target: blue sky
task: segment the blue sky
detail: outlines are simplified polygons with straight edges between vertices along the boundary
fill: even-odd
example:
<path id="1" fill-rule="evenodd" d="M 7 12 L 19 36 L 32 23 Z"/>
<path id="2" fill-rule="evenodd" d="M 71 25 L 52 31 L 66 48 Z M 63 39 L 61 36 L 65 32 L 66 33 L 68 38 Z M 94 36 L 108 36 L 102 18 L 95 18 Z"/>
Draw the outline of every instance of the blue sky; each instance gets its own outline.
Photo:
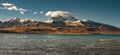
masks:
<path id="1" fill-rule="evenodd" d="M 5 3 L 7 2 L 15 5 L 16 6 L 18 7 L 16 8 L 22 8 L 27 10 L 24 14 L 20 14 L 20 11 L 14 11 L 14 10 L 12 11 L 4 9 L 0 9 L 0 20 L 4 21 L 7 20 L 12 17 L 26 18 L 35 20 L 44 21 L 48 19 L 49 18 L 44 15 L 44 14 L 49 11 L 66 11 L 70 12 L 77 18 L 81 20 L 83 19 L 87 19 L 95 21 L 104 23 L 119 27 L 120 27 L 120 1 L 118 0 L 0 0 L 0 4 Z M 1 8 L 4 8 L 2 7 L 4 6 L 0 5 Z M 37 14 L 33 14 L 36 12 L 37 12 Z M 41 12 L 43 13 L 40 13 Z"/>

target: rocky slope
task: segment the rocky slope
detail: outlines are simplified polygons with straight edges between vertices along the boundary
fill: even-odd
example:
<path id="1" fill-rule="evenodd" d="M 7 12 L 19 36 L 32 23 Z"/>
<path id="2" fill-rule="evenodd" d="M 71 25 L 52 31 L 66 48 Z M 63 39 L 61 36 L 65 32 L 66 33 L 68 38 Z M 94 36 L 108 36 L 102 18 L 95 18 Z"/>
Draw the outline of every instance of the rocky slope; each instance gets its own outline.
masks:
<path id="1" fill-rule="evenodd" d="M 63 17 L 59 16 L 60 17 L 53 17 L 49 19 L 45 22 L 36 21 L 27 19 L 13 18 L 9 20 L 4 22 L 0 22 L 0 32 L 5 33 L 33 33 L 48 34 L 120 34 L 120 28 L 115 27 L 107 24 L 96 22 L 89 20 L 79 20 L 72 17 L 69 19 L 67 19 Z"/>

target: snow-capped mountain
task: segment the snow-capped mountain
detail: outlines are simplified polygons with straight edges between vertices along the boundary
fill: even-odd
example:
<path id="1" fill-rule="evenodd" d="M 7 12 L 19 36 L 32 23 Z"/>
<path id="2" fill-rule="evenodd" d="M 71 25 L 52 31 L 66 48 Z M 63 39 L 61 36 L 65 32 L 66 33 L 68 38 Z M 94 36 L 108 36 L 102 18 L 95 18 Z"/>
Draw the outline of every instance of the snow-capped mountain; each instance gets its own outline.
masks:
<path id="1" fill-rule="evenodd" d="M 73 17 L 65 18 L 61 16 L 56 16 L 58 17 L 53 17 L 49 18 L 46 22 L 50 23 L 53 22 L 61 22 L 65 23 L 66 20 L 75 21 L 79 20 Z"/>
<path id="2" fill-rule="evenodd" d="M 19 23 L 20 19 L 20 18 L 15 17 L 13 18 L 12 18 L 9 20 L 5 22 L 14 23 Z"/>
<path id="3" fill-rule="evenodd" d="M 37 26 L 43 22 L 41 22 L 37 21 L 28 19 L 22 19 L 18 18 L 14 17 L 16 18 L 12 18 L 7 21 L 3 22 L 0 22 L 0 27 L 4 27 L 2 28 L 7 27 L 24 27 Z"/>
<path id="4" fill-rule="evenodd" d="M 13 22 L 17 23 L 24 22 L 32 21 L 34 20 L 26 19 L 22 19 L 15 17 L 13 18 L 12 18 L 6 22 L 14 23 Z"/>
<path id="5" fill-rule="evenodd" d="M 80 20 L 73 17 L 69 18 L 65 18 L 60 16 L 58 17 L 53 17 L 47 20 L 46 24 L 49 23 L 54 24 L 55 27 L 55 25 L 58 26 L 60 25 L 61 27 L 62 25 L 65 26 L 78 26 L 82 27 L 95 28 L 113 28 L 111 29 L 115 28 L 116 28 L 116 27 L 106 24 L 93 21 L 85 19 L 84 20 Z M 1 23 L 4 25 L 0 25 L 0 26 L 4 26 L 2 27 L 7 26 L 9 27 L 10 26 L 22 26 L 26 25 L 31 26 L 32 24 L 40 26 L 37 24 L 40 24 L 41 22 L 41 24 L 45 22 L 42 22 L 28 19 L 22 19 L 18 18 L 14 17 L 16 18 L 12 18 L 9 20 L 4 22 L 0 22 Z"/>
<path id="6" fill-rule="evenodd" d="M 71 18 L 64 18 L 60 16 L 58 17 L 53 17 L 47 20 L 48 23 L 54 24 L 54 26 L 68 26 L 77 27 L 81 27 L 92 28 L 100 30 L 98 29 L 102 30 L 100 29 L 105 30 L 118 30 L 120 28 L 114 27 L 114 26 L 102 23 L 89 20 L 86 19 L 80 20 L 73 17 Z"/>
<path id="7" fill-rule="evenodd" d="M 80 20 L 73 18 L 69 19 L 71 18 L 66 18 L 68 19 L 61 17 L 54 17 L 53 19 L 53 17 L 47 20 L 51 21 L 52 19 L 52 22 L 48 22 L 47 24 L 47 22 L 43 22 L 32 20 L 27 19 L 13 18 L 9 20 L 4 22 L 0 22 L 0 28 L 4 28 L 6 29 L 0 29 L 0 32 L 18 32 L 18 33 L 20 32 L 25 33 L 23 32 L 27 33 L 25 32 L 36 33 L 72 33 L 70 34 L 75 33 L 114 33 L 112 32 L 116 33 L 120 33 L 120 28 L 115 27 L 111 25 L 106 24 L 93 21 L 85 19 L 84 20 Z M 6 28 L 11 28 L 9 29 L 5 30 L 7 29 Z M 13 28 L 15 29 L 10 29 Z"/>
<path id="8" fill-rule="evenodd" d="M 63 25 L 70 26 L 85 26 L 80 22 L 82 21 L 73 17 L 65 18 L 67 17 L 58 16 L 56 17 L 52 17 L 47 20 L 46 23 L 51 23 L 58 26 L 58 25 L 63 26 L 61 25 L 65 26 Z"/>

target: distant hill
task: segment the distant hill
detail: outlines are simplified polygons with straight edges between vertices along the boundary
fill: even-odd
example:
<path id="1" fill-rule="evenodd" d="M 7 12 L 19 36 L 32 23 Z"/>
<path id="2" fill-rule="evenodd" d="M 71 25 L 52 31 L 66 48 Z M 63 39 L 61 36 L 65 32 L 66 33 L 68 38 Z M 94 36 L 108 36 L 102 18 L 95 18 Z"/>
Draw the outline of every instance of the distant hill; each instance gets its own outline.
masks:
<path id="1" fill-rule="evenodd" d="M 9 20 L 4 22 L 0 21 L 0 32 L 3 33 L 33 33 L 48 34 L 120 34 L 120 28 L 116 27 L 115 27 L 111 25 L 106 24 L 93 21 L 84 19 L 85 20 L 80 20 L 73 17 L 65 18 L 60 16 L 58 17 L 53 17 L 49 18 L 46 22 L 43 22 L 32 20 L 27 19 L 13 18 Z"/>

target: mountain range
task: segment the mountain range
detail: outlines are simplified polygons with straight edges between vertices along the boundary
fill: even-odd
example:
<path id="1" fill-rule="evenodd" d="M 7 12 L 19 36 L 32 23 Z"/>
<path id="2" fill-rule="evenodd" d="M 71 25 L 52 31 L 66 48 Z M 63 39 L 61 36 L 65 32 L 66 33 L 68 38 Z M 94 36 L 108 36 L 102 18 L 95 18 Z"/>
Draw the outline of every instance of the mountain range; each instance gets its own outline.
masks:
<path id="1" fill-rule="evenodd" d="M 7 21 L 2 22 L 1 20 L 0 22 L 0 32 L 3 33 L 32 33 L 47 34 L 120 34 L 120 28 L 110 25 L 102 23 L 96 22 L 91 20 L 83 19 L 85 20 L 80 20 L 73 17 L 65 18 L 61 16 L 57 17 L 52 17 L 48 19 L 49 20 L 43 22 L 39 21 L 32 20 L 28 19 L 24 19 L 16 18 L 16 17 L 11 19 Z"/>

